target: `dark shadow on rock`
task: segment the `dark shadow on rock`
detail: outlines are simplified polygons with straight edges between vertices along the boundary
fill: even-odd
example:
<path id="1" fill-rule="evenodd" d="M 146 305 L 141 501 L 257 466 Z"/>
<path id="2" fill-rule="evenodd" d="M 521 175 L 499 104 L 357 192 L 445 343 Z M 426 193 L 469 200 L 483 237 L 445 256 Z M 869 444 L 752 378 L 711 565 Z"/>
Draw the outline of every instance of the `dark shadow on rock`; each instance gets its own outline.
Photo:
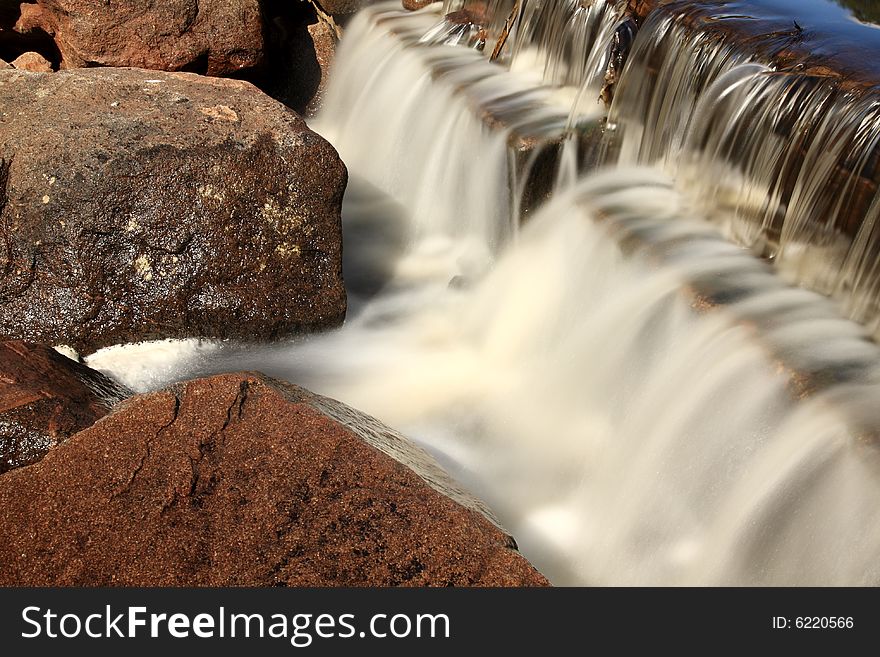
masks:
<path id="1" fill-rule="evenodd" d="M 193 61 L 180 69 L 183 72 L 188 72 L 203 75 L 207 75 L 209 64 L 209 53 L 206 51 L 200 55 Z M 232 77 L 237 77 L 233 75 Z"/>
<path id="2" fill-rule="evenodd" d="M 312 6 L 305 2 L 288 2 L 284 0 L 263 0 L 262 7 L 264 18 L 264 39 L 266 46 L 266 62 L 264 68 L 246 78 L 272 97 L 305 116 L 311 116 L 316 112 L 329 64 L 335 48 L 335 37 L 330 27 L 320 21 Z"/>

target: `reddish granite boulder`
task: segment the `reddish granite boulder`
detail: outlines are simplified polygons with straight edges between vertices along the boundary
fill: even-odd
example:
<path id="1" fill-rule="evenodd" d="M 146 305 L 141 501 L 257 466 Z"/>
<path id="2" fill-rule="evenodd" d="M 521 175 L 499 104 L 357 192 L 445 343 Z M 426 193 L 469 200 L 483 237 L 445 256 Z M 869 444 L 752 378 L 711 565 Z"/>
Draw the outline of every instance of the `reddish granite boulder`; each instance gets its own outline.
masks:
<path id="1" fill-rule="evenodd" d="M 134 0 L 112 3 L 102 3 L 91 0 L 37 0 L 36 4 L 23 4 L 16 29 L 25 33 L 42 30 L 53 36 L 62 57 L 61 68 L 76 68 L 90 66 L 129 66 L 171 71 L 186 70 L 214 75 L 223 75 L 260 65 L 263 55 L 263 23 L 259 0 Z"/>
<path id="2" fill-rule="evenodd" d="M 345 297 L 341 266 L 341 204 L 347 173 L 334 148 L 307 127 L 300 117 L 244 81 L 129 69 L 95 68 L 44 74 L 0 69 L 0 339 L 24 339 L 49 344 L 68 343 L 83 354 L 113 344 L 156 338 L 193 337 L 272 339 L 294 332 L 337 326 L 345 315 Z"/>
<path id="3" fill-rule="evenodd" d="M 50 452 L 40 463 L 0 475 L 0 585 L 269 586 L 385 586 L 408 585 L 503 586 L 548 584 L 514 548 L 512 540 L 482 513 L 479 505 L 457 488 L 427 454 L 375 420 L 335 401 L 247 372 L 216 376 L 130 399 L 97 423 Z"/>
<path id="4" fill-rule="evenodd" d="M 0 343 L 0 473 L 37 462 L 53 447 L 77 432 L 90 426 L 109 411 L 115 403 L 129 396 L 130 392 L 101 374 L 62 355 L 49 347 L 16 341 Z"/>

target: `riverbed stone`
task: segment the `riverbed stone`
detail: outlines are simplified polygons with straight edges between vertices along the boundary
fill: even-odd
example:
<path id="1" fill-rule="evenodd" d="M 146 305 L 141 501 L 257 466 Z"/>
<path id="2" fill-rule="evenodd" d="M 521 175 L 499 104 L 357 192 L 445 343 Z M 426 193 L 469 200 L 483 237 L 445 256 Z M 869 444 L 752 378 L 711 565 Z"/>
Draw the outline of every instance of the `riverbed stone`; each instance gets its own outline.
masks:
<path id="1" fill-rule="evenodd" d="M 413 11 L 420 9 L 439 0 L 402 0 L 402 4 L 404 8 L 408 10 Z"/>
<path id="2" fill-rule="evenodd" d="M 547 585 L 547 581 L 516 551 L 512 539 L 484 514 L 479 504 L 460 490 L 426 453 L 374 419 L 340 403 L 255 373 L 236 373 L 196 380 L 126 401 L 99 422 L 52 450 L 40 463 L 0 476 L 0 585 L 253 586 L 504 586 Z"/>
<path id="3" fill-rule="evenodd" d="M 211 75 L 227 75 L 258 66 L 263 59 L 263 21 L 259 0 L 138 0 L 110 3 L 99 3 L 92 0 L 37 0 L 37 3 L 23 3 L 16 28 L 21 33 L 44 31 L 52 36 L 61 55 L 61 68 L 101 66 L 121 67 L 126 66 L 162 70 L 188 70 Z"/>
<path id="4" fill-rule="evenodd" d="M 315 3 L 328 14 L 338 16 L 342 16 L 352 14 L 356 12 L 364 6 L 371 4 L 371 0 L 314 0 Z"/>
<path id="5" fill-rule="evenodd" d="M 334 149 L 293 112 L 244 81 L 133 69 L 95 68 L 46 74 L 0 70 L 0 280 L 0 338 L 69 345 L 85 355 L 108 345 L 152 339 L 197 337 L 272 340 L 292 333 L 336 326 L 343 320 L 346 305 L 341 266 L 341 201 L 348 174 Z"/>

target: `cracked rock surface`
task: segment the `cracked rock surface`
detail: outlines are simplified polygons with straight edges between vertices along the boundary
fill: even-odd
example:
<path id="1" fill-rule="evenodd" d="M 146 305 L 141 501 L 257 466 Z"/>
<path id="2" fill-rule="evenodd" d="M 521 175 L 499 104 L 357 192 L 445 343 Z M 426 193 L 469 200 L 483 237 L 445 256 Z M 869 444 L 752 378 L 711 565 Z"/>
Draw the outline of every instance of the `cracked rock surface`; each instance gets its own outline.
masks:
<path id="1" fill-rule="evenodd" d="M 193 74 L 105 68 L 42 73 L 0 69 L 0 339 L 21 339 L 50 344 L 67 343 L 83 354 L 114 344 L 151 339 L 194 337 L 265 339 L 338 325 L 345 314 L 345 293 L 342 281 L 340 210 L 348 173 L 332 146 L 308 128 L 299 116 L 243 81 L 201 77 Z"/>
<path id="2" fill-rule="evenodd" d="M 113 412 L 50 452 L 41 462 L 0 475 L 0 585 L 261 586 L 388 586 L 407 585 L 500 586 L 547 585 L 546 580 L 516 551 L 512 539 L 484 514 L 481 506 L 453 484 L 428 455 L 380 423 L 336 402 L 256 374 L 238 373 L 201 379 L 123 402 Z"/>

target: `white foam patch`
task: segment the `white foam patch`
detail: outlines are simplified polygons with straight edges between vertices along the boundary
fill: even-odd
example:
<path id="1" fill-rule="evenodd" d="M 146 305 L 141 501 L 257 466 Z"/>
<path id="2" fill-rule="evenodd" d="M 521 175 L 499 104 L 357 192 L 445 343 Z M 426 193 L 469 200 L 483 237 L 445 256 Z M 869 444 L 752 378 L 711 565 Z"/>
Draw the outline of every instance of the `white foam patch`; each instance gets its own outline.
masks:
<path id="1" fill-rule="evenodd" d="M 152 341 L 114 346 L 102 349 L 85 358 L 86 365 L 107 375 L 137 392 L 147 392 L 161 388 L 171 383 L 186 379 L 196 375 L 199 368 L 205 360 L 221 348 L 222 342 L 193 339 Z"/>

